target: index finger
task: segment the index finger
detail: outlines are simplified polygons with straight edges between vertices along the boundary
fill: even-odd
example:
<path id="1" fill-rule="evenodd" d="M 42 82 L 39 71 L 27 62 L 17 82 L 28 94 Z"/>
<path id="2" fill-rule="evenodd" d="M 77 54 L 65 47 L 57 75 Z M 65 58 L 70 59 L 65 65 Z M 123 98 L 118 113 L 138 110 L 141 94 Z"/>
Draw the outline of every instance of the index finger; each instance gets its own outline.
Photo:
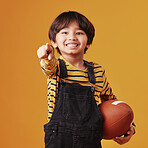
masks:
<path id="1" fill-rule="evenodd" d="M 48 43 L 46 43 L 46 51 L 50 49 L 50 44 Z"/>
<path id="2" fill-rule="evenodd" d="M 48 43 L 46 43 L 46 51 L 52 51 L 54 49 L 53 46 Z"/>

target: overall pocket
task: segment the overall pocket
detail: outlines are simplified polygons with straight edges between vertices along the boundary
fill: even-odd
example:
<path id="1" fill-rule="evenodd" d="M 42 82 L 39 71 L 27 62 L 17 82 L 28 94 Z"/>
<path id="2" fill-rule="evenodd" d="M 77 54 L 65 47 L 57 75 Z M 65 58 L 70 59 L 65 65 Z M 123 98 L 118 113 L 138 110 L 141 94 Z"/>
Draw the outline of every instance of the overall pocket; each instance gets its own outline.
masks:
<path id="1" fill-rule="evenodd" d="M 45 139 L 44 138 L 45 142 L 45 147 L 46 147 L 52 142 L 53 142 L 57 134 L 57 126 L 52 124 L 51 126 L 49 123 L 48 123 L 44 125 Z"/>
<path id="2" fill-rule="evenodd" d="M 87 117 L 88 119 L 91 113 L 91 108 L 92 104 L 91 102 L 91 98 L 90 98 L 86 95 L 82 95 L 69 93 L 65 93 L 64 95 L 63 102 L 63 115 L 65 119 L 73 121 L 79 121 L 83 120 L 83 121 L 87 119 Z"/>

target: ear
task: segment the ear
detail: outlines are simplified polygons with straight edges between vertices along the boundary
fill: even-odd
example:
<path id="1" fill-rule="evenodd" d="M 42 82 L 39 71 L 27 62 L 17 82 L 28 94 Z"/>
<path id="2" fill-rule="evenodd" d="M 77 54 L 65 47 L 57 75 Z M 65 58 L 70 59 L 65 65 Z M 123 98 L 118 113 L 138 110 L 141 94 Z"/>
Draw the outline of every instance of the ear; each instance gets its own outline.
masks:
<path id="1" fill-rule="evenodd" d="M 54 48 L 57 48 L 58 47 L 56 42 L 55 42 L 51 40 L 51 43 Z"/>
<path id="2" fill-rule="evenodd" d="M 91 45 L 86 45 L 87 50 L 90 46 Z"/>

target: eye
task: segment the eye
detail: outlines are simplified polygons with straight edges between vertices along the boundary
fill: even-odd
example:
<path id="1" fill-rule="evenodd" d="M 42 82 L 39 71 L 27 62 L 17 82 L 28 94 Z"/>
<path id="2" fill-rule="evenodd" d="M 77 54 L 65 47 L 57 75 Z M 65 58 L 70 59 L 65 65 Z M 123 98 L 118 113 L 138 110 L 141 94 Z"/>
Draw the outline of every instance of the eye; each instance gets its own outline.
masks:
<path id="1" fill-rule="evenodd" d="M 68 32 L 64 31 L 62 32 L 60 33 L 62 34 L 68 34 Z"/>
<path id="2" fill-rule="evenodd" d="M 78 32 L 75 34 L 79 35 L 83 35 L 85 33 L 81 32 Z"/>

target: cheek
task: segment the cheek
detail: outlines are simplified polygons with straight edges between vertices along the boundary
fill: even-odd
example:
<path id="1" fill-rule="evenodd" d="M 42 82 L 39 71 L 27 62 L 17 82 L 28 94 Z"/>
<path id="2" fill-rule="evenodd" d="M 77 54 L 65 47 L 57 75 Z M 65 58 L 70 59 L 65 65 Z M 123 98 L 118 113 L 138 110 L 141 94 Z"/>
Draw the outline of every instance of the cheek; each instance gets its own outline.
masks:
<path id="1" fill-rule="evenodd" d="M 83 39 L 83 41 L 86 45 L 87 44 L 88 38 L 86 35 Z"/>
<path id="2" fill-rule="evenodd" d="M 66 40 L 62 37 L 58 37 L 56 38 L 57 44 L 64 44 L 62 43 Z"/>
<path id="3" fill-rule="evenodd" d="M 84 40 L 88 40 L 88 38 L 86 34 L 84 37 Z"/>

